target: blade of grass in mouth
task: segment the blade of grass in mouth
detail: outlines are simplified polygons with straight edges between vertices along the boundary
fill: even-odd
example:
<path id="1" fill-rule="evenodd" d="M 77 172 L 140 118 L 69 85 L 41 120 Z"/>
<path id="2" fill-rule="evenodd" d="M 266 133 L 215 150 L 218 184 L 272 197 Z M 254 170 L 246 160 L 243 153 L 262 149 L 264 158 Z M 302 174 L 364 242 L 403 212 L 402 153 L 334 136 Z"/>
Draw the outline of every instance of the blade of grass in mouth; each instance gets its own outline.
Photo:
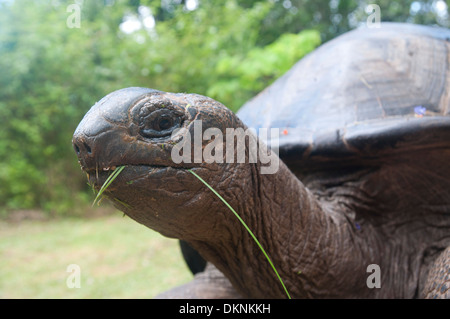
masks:
<path id="1" fill-rule="evenodd" d="M 97 203 L 100 198 L 100 197 L 104 191 L 108 188 L 111 183 L 115 180 L 125 167 L 126 166 L 121 166 L 115 169 L 111 175 L 109 175 L 105 182 L 104 182 L 95 199 L 92 205 L 93 206 Z"/>
<path id="2" fill-rule="evenodd" d="M 199 176 L 196 173 L 189 169 L 190 174 L 191 173 L 210 189 L 234 214 L 254 240 L 266 258 L 274 271 L 280 282 L 288 298 L 291 299 L 290 295 L 281 278 L 279 274 L 271 260 L 266 252 L 256 237 L 253 233 L 242 219 L 226 200 L 219 194 L 205 181 Z"/>

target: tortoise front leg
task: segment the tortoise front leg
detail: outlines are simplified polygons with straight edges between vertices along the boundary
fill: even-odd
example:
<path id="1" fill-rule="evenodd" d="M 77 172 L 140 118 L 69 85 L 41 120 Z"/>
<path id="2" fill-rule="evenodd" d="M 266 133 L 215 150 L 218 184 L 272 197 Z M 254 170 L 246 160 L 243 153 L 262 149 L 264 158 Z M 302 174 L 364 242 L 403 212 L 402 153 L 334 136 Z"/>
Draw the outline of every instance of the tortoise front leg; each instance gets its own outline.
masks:
<path id="1" fill-rule="evenodd" d="M 429 271 L 427 281 L 425 285 L 424 292 L 424 297 L 430 299 L 450 299 L 450 247 L 447 247 L 438 257 L 432 265 Z"/>
<path id="2" fill-rule="evenodd" d="M 155 299 L 237 299 L 242 298 L 232 286 L 228 279 L 213 265 L 211 263 L 207 263 L 205 270 L 195 275 L 192 281 L 162 293 L 156 296 Z"/>

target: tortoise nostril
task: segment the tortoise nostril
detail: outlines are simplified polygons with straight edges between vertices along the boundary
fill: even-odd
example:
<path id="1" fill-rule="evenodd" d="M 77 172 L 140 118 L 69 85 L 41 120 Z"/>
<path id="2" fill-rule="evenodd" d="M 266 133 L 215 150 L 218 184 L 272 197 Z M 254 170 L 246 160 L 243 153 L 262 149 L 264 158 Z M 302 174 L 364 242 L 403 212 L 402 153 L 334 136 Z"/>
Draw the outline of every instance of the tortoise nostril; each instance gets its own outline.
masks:
<path id="1" fill-rule="evenodd" d="M 89 141 L 87 141 L 83 138 L 78 138 L 73 140 L 73 147 L 78 157 L 82 158 L 83 157 L 88 156 L 92 156 L 92 148 L 90 145 Z"/>
<path id="2" fill-rule="evenodd" d="M 91 148 L 86 142 L 84 143 L 83 144 L 88 154 L 91 154 L 92 152 Z"/>
<path id="3" fill-rule="evenodd" d="M 77 144 L 74 143 L 73 146 L 74 144 L 74 148 L 77 154 L 80 154 L 80 149 Z"/>
<path id="4" fill-rule="evenodd" d="M 83 134 L 75 134 L 72 140 L 73 148 L 75 152 L 81 167 L 85 171 L 90 171 L 95 170 L 96 164 L 98 160 L 96 157 L 97 148 L 96 141 L 92 138 Z"/>

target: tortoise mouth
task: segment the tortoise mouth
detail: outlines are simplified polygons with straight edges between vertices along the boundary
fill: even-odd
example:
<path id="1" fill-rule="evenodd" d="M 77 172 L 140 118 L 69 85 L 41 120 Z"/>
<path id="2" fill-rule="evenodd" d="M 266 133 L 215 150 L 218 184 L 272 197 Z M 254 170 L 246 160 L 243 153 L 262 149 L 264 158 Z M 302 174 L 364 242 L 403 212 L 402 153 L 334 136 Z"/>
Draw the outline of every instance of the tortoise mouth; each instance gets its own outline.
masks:
<path id="1" fill-rule="evenodd" d="M 127 214 L 133 214 L 133 212 L 152 211 L 156 209 L 152 206 L 157 206 L 161 203 L 169 203 L 181 206 L 192 187 L 192 182 L 193 176 L 189 173 L 188 168 L 184 167 L 158 166 L 152 165 L 121 165 L 125 166 L 111 182 L 106 182 L 108 177 L 112 176 L 111 169 L 108 171 L 100 170 L 91 174 L 87 173 L 88 177 L 89 183 L 94 190 L 98 192 L 103 188 L 101 195 L 107 198 L 115 207 Z M 167 210 L 161 207 L 156 210 L 161 212 Z M 192 170 L 202 170 L 205 168 L 197 167 Z"/>
<path id="2" fill-rule="evenodd" d="M 162 179 L 164 176 L 171 175 L 179 171 L 186 171 L 189 167 L 177 167 L 157 165 L 139 164 L 132 164 L 126 165 L 114 165 L 93 170 L 92 169 L 88 170 L 83 169 L 86 173 L 90 185 L 98 192 L 110 175 L 118 168 L 122 166 L 126 166 L 118 176 L 117 176 L 108 188 L 108 190 L 113 190 L 118 185 L 132 185 L 137 181 L 152 178 Z"/>

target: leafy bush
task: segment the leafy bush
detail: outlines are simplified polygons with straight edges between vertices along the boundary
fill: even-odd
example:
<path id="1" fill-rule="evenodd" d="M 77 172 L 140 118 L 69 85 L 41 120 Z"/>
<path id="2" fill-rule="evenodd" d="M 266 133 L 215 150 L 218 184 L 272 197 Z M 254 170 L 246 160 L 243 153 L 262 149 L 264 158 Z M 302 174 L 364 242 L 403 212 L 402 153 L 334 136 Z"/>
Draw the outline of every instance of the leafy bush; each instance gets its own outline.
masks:
<path id="1" fill-rule="evenodd" d="M 287 71 L 300 59 L 320 44 L 320 35 L 318 31 L 311 30 L 307 30 L 297 34 L 284 34 L 276 41 L 271 44 L 264 47 L 255 47 L 250 50 L 243 56 L 227 56 L 218 61 L 215 72 L 218 77 L 217 81 L 211 84 L 206 94 L 211 96 L 222 102 L 236 110 L 251 97 L 258 93 Z"/>

